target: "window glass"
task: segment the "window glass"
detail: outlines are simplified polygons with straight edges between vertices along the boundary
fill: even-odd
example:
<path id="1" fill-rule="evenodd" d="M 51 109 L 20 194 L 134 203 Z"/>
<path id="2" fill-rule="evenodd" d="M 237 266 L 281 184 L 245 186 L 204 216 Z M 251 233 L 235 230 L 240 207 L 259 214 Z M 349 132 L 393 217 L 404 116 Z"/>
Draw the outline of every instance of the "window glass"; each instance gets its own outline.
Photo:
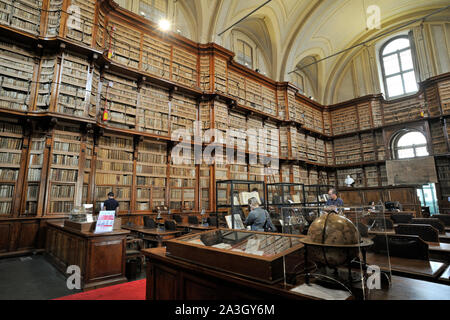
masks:
<path id="1" fill-rule="evenodd" d="M 403 135 L 398 141 L 397 146 L 400 147 L 410 146 L 415 145 L 426 144 L 427 142 L 425 137 L 422 133 L 415 131 L 413 132 L 409 132 Z"/>
<path id="2" fill-rule="evenodd" d="M 384 85 L 388 98 L 401 96 L 407 94 L 416 92 L 418 88 L 414 67 L 412 53 L 409 40 L 406 36 L 400 38 L 396 38 L 392 40 L 382 49 L 381 56 Z"/>
<path id="3" fill-rule="evenodd" d="M 383 55 L 385 55 L 402 49 L 410 47 L 410 44 L 408 39 L 406 38 L 399 38 L 389 43 L 385 48 L 383 52 Z"/>

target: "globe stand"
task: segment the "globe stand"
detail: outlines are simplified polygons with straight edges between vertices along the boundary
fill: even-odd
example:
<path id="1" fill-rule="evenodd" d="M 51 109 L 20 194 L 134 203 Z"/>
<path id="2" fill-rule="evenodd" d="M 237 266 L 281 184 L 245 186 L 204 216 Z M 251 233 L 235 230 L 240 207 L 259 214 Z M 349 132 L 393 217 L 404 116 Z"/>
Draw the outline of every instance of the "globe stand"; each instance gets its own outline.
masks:
<path id="1" fill-rule="evenodd" d="M 315 243 L 309 243 L 306 241 L 302 241 L 305 245 L 305 265 L 308 265 L 308 247 L 321 247 L 325 258 L 326 264 L 321 263 L 322 266 L 327 267 L 334 270 L 334 277 L 329 277 L 334 280 L 324 278 L 314 281 L 318 284 L 331 289 L 343 289 L 343 285 L 342 282 L 346 282 L 349 289 L 355 297 L 360 298 L 363 296 L 361 289 L 354 286 L 354 280 L 352 274 L 352 261 L 354 257 L 351 253 L 356 247 L 359 247 L 361 251 L 363 261 L 361 263 L 363 273 L 358 280 L 358 282 L 366 278 L 367 273 L 367 262 L 366 258 L 367 248 L 373 245 L 372 240 L 363 240 L 360 244 L 353 246 L 340 246 Z M 346 259 L 347 263 L 341 266 L 346 266 L 347 270 L 347 279 L 342 279 L 339 275 L 338 268 L 339 266 L 333 266 L 329 265 L 326 259 L 326 248 L 337 248 L 345 250 L 347 258 Z M 305 276 L 305 283 L 310 285 L 311 273 L 307 272 Z"/>

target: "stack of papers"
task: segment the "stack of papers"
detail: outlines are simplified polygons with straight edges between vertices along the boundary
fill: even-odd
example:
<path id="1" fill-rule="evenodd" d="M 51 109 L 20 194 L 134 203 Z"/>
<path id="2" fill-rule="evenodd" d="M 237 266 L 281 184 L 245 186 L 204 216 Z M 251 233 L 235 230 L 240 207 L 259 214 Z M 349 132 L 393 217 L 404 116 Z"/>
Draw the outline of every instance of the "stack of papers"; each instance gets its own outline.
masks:
<path id="1" fill-rule="evenodd" d="M 291 291 L 302 294 L 323 299 L 328 300 L 345 300 L 347 299 L 352 295 L 346 291 L 330 289 L 314 284 L 304 284 L 291 289 Z"/>

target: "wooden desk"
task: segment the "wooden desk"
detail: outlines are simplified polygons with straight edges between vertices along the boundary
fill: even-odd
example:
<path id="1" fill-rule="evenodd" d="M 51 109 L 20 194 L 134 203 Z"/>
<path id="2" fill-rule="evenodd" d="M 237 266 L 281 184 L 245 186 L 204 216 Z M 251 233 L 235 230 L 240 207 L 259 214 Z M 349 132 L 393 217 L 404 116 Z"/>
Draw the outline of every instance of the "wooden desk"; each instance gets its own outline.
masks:
<path id="1" fill-rule="evenodd" d="M 142 239 L 156 243 L 158 247 L 163 246 L 164 242 L 168 240 L 172 239 L 182 234 L 182 231 L 167 231 L 155 228 L 151 229 L 152 228 L 147 228 L 143 226 L 122 226 L 122 229 L 128 230 L 139 235 Z"/>
<path id="2" fill-rule="evenodd" d="M 371 235 L 394 235 L 396 234 L 394 229 L 388 229 L 390 230 L 382 231 L 371 231 L 373 230 L 368 231 L 368 234 Z M 446 243 L 450 244 L 450 233 L 448 232 L 444 233 L 446 234 L 439 234 L 439 239 L 440 243 Z"/>
<path id="3" fill-rule="evenodd" d="M 369 296 L 369 300 L 450 300 L 450 286 L 426 281 L 396 276 L 392 276 L 392 282 L 389 290 L 370 290 Z"/>
<path id="4" fill-rule="evenodd" d="M 450 265 L 444 272 L 439 279 L 441 283 L 448 283 L 446 284 L 450 285 Z"/>
<path id="5" fill-rule="evenodd" d="M 200 267 L 195 264 L 166 256 L 166 248 L 143 249 L 143 253 L 150 259 L 147 265 L 146 300 L 243 300 L 318 300 L 316 298 L 291 292 L 292 286 L 284 287 L 280 284 L 270 285 L 205 267 Z M 450 299 L 450 286 L 418 280 L 393 276 L 391 289 L 371 290 L 369 297 L 372 300 L 427 300 Z"/>
<path id="6" fill-rule="evenodd" d="M 436 260 L 444 261 L 445 262 L 450 263 L 450 244 L 448 243 L 439 243 L 427 242 L 429 246 L 429 254 L 431 259 Z"/>
<path id="7" fill-rule="evenodd" d="M 391 270 L 393 274 L 405 277 L 434 281 L 439 277 L 446 268 L 446 264 L 442 262 L 411 259 L 400 258 L 390 256 L 390 262 Z M 387 256 L 370 252 L 367 255 L 367 263 L 370 265 L 378 265 L 382 271 L 389 271 L 389 266 Z"/>
<path id="8" fill-rule="evenodd" d="M 89 290 L 111 285 L 122 283 L 127 281 L 125 274 L 126 244 L 126 237 L 130 232 L 126 230 L 119 230 L 108 233 L 96 234 L 92 232 L 84 232 L 71 229 L 63 226 L 63 223 L 56 223 L 48 222 L 46 243 L 45 248 L 46 256 L 54 266 L 66 276 L 70 276 L 66 273 L 68 266 L 73 265 L 79 266 L 81 270 L 82 290 Z"/>
<path id="9" fill-rule="evenodd" d="M 216 229 L 216 227 L 214 226 L 210 226 L 198 225 L 194 225 L 186 223 L 181 223 L 176 225 L 177 229 L 181 229 L 185 231 L 186 232 L 192 232 L 196 233 L 211 230 Z"/>

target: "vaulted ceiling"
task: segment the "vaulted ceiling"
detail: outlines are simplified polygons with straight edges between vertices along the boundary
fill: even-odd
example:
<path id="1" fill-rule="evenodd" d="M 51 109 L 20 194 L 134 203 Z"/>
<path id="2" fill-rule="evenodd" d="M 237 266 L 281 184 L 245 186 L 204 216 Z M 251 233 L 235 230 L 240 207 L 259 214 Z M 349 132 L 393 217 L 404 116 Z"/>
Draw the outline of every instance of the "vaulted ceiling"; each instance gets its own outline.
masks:
<path id="1" fill-rule="evenodd" d="M 299 65 L 304 65 L 305 61 L 317 61 L 380 34 L 448 5 L 448 0 L 273 0 L 226 32 L 218 35 L 223 31 L 266 2 L 266 0 L 169 0 L 169 9 L 176 18 L 177 25 L 187 30 L 183 33 L 196 42 L 204 43 L 214 42 L 232 50 L 232 32 L 237 31 L 243 33 L 257 44 L 268 63 L 268 73 L 271 78 L 280 81 L 290 81 L 290 73 Z M 312 79 L 316 84 L 317 101 L 325 102 L 327 94 L 331 90 L 333 78 L 341 72 L 356 50 L 352 50 L 316 64 L 313 70 L 305 70 L 305 76 Z M 367 23 L 372 14 L 367 8 L 375 5 L 380 9 L 381 29 L 368 30 Z M 431 18 L 450 22 L 450 10 L 446 10 L 439 15 Z"/>

